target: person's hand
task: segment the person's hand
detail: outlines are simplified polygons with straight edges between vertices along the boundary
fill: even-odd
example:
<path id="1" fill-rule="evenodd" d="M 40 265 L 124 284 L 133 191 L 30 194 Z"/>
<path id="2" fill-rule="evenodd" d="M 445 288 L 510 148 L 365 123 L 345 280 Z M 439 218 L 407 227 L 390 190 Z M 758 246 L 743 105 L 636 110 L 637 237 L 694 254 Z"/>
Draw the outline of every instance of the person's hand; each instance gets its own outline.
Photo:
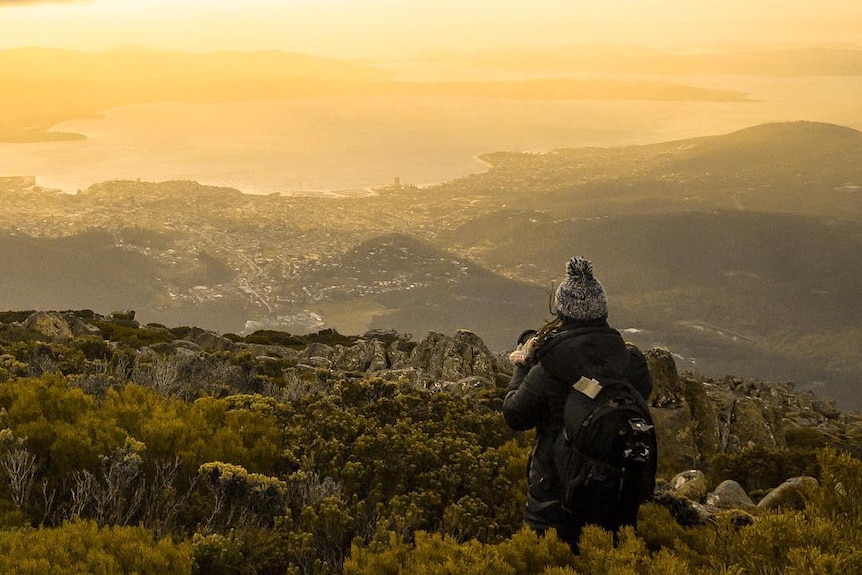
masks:
<path id="1" fill-rule="evenodd" d="M 532 337 L 523 344 L 519 344 L 517 348 L 508 355 L 510 362 L 514 365 L 522 365 L 526 363 L 532 354 L 535 346 L 536 337 Z"/>

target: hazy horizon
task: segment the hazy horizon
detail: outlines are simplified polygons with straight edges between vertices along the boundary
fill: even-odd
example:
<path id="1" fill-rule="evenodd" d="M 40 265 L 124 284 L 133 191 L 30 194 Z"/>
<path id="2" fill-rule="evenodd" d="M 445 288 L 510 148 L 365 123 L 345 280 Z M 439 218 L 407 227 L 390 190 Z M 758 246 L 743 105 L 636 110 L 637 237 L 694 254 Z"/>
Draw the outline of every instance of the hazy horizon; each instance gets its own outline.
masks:
<path id="1" fill-rule="evenodd" d="M 0 1 L 0 47 L 45 46 L 90 50 L 129 45 L 198 51 L 221 50 L 283 50 L 345 58 L 397 58 L 440 49 L 473 49 L 503 46 L 550 46 L 594 42 L 694 49 L 717 44 L 744 44 L 777 45 L 823 43 L 859 44 L 862 25 L 862 4 L 851 0 L 833 0 L 826 6 L 806 0 L 702 0 L 695 3 L 682 0 L 607 0 L 603 2 L 573 3 L 562 0 L 540 0 L 528 3 L 516 0 L 466 4 L 452 0 L 397 2 L 390 0 L 251 0 L 240 3 L 223 0 L 207 2 L 159 0 L 6 0 Z"/>
<path id="2" fill-rule="evenodd" d="M 742 0 L 617 0 L 578 4 L 556 0 L 459 4 L 452 0 L 397 2 L 390 0 L 189 1 L 147 0 L 0 0 L 0 72 L 6 88 L 0 104 L 0 175 L 36 176 L 41 185 L 72 191 L 106 179 L 190 179 L 257 192 L 344 189 L 384 185 L 399 177 L 406 183 L 426 184 L 483 170 L 475 156 L 496 151 L 542 151 L 562 147 L 626 145 L 724 133 L 763 122 L 806 120 L 832 122 L 862 129 L 862 114 L 857 104 L 862 4 L 849 0 L 831 1 L 828 10 L 806 1 Z M 794 55 L 777 47 L 844 46 L 844 55 Z M 15 50 L 35 46 L 81 51 L 77 53 Z M 568 86 L 528 85 L 528 81 L 574 83 Z M 87 139 L 70 139 L 59 131 L 85 135 Z M 319 58 L 287 58 L 283 54 L 313 55 Z"/>
<path id="3" fill-rule="evenodd" d="M 733 103 L 603 100 L 515 101 L 460 97 L 410 97 L 400 96 L 329 99 L 312 98 L 214 103 L 154 103 L 123 106 L 105 111 L 97 117 L 63 122 L 54 129 L 87 134 L 87 140 L 22 144 L 0 142 L 0 162 L 17 170 L 0 175 L 36 175 L 38 185 L 73 192 L 98 182 L 117 179 L 141 179 L 147 181 L 184 180 L 233 187 L 247 193 L 304 192 L 363 189 L 389 184 L 397 177 L 405 184 L 427 185 L 486 170 L 477 155 L 500 151 L 547 151 L 554 148 L 646 144 L 725 133 L 760 123 L 803 120 L 831 122 L 862 130 L 862 108 L 855 107 L 852 95 L 862 89 L 862 79 L 748 79 L 744 84 L 755 101 Z"/>

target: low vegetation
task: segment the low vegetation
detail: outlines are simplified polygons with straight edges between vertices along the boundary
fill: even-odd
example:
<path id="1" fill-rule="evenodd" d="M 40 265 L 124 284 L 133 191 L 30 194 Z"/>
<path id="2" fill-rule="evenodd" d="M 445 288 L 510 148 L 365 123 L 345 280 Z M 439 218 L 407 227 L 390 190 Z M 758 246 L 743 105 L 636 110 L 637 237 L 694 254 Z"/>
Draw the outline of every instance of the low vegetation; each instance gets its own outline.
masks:
<path id="1" fill-rule="evenodd" d="M 611 535 L 596 528 L 586 530 L 578 557 L 552 535 L 541 539 L 521 525 L 530 437 L 508 431 L 498 413 L 501 389 L 462 393 L 423 390 L 408 382 L 311 368 L 295 376 L 296 360 L 258 355 L 265 346 L 294 346 L 341 341 L 334 331 L 301 338 L 274 331 L 231 339 L 260 346 L 238 351 L 180 354 L 176 342 L 193 328 L 113 328 L 62 343 L 40 342 L 7 325 L 0 329 L 0 571 L 22 573 L 376 574 L 380 573 L 631 574 L 851 573 L 862 569 L 862 462 L 823 438 L 797 433 L 792 448 L 779 452 L 752 451 L 713 460 L 709 472 L 712 485 L 730 477 L 759 490 L 776 486 L 791 472 L 815 475 L 820 482 L 805 511 L 726 514 L 707 525 L 683 528 L 663 506 L 651 503 L 643 507 L 638 531 L 623 531 L 616 546 Z M 145 340 L 140 334 L 156 331 L 162 338 Z"/>

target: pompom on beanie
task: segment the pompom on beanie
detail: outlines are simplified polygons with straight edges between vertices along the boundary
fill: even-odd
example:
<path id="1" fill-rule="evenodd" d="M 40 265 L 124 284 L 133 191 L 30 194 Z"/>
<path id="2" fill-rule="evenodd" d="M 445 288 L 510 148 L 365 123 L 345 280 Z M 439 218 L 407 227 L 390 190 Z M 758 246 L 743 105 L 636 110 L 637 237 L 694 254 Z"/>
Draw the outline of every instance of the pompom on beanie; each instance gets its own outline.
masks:
<path id="1" fill-rule="evenodd" d="M 567 278 L 557 287 L 555 299 L 557 313 L 562 317 L 582 321 L 590 321 L 608 318 L 608 300 L 602 285 L 593 275 L 592 263 L 585 258 L 576 255 L 567 262 Z"/>

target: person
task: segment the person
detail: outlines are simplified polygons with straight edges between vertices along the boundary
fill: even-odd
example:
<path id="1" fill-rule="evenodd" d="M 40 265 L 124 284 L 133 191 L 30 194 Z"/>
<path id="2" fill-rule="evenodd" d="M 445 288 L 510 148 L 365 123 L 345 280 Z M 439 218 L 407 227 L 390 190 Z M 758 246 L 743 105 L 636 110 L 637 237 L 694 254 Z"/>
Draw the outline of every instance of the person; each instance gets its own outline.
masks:
<path id="1" fill-rule="evenodd" d="M 532 335 L 529 331 L 521 334 L 519 346 L 509 357 L 515 368 L 502 405 L 502 412 L 507 425 L 518 432 L 536 428 L 536 439 L 529 458 L 527 503 L 524 513 L 525 522 L 535 531 L 543 533 L 552 528 L 577 554 L 577 544 L 585 522 L 562 505 L 563 489 L 554 460 L 554 444 L 562 428 L 565 403 L 573 382 L 581 376 L 596 379 L 625 377 L 645 399 L 652 389 L 652 380 L 644 357 L 636 347 L 625 342 L 619 332 L 608 325 L 608 300 L 602 284 L 594 277 L 592 262 L 576 255 L 567 262 L 567 275 L 557 288 L 554 300 L 556 317 Z M 637 508 L 614 512 L 600 526 L 615 531 L 624 524 L 634 524 Z"/>

